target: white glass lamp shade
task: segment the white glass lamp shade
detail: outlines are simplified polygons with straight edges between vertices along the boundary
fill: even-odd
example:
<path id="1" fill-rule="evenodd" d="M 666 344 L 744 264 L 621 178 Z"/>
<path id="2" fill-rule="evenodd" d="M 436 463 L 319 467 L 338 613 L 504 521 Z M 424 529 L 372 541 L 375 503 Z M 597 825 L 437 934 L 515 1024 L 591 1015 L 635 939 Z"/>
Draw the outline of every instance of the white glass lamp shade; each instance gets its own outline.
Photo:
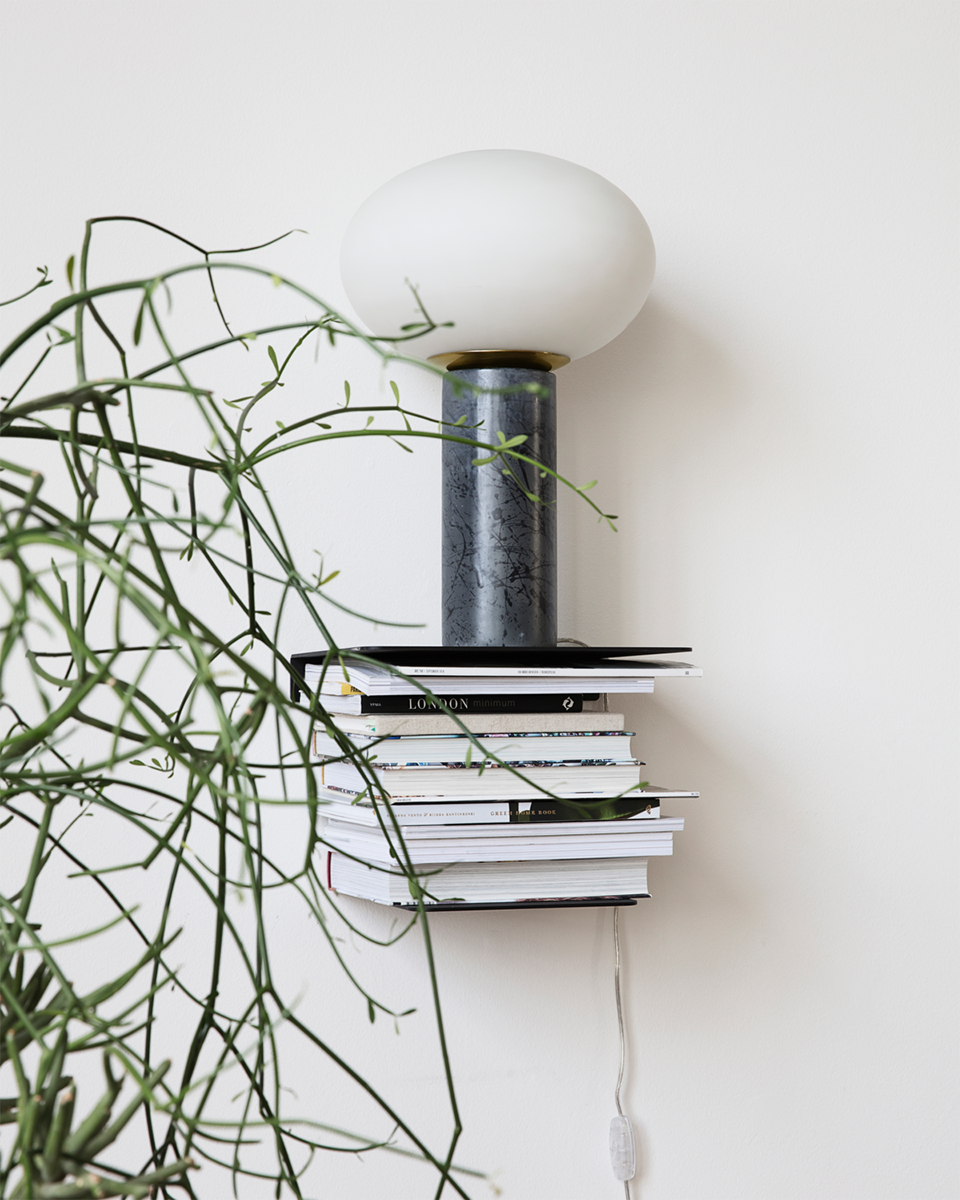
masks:
<path id="1" fill-rule="evenodd" d="M 575 359 L 595 351 L 617 336 L 637 314 L 649 293 L 655 269 L 655 251 L 650 231 L 640 211 L 624 193 L 597 173 L 563 159 L 520 150 L 481 150 L 455 154 L 417 166 L 390 180 L 363 203 L 348 226 L 341 249 L 341 275 L 350 302 L 373 335 L 397 337 L 404 326 L 422 320 L 411 284 L 433 322 L 454 322 L 408 344 L 404 348 L 418 357 L 482 350 L 540 351 Z"/>

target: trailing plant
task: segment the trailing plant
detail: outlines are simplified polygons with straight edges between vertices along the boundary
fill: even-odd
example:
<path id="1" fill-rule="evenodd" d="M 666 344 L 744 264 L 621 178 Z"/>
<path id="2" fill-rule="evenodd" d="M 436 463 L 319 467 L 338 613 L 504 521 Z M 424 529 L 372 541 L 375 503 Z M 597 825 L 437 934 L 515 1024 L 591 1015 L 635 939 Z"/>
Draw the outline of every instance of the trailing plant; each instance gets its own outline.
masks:
<path id="1" fill-rule="evenodd" d="M 69 289 L 0 351 L 2 406 L 0 578 L 6 610 L 0 646 L 2 800 L 0 806 L 0 1125 L 0 1199 L 223 1194 L 222 1178 L 208 1191 L 198 1180 L 227 1171 L 234 1191 L 301 1196 L 303 1174 L 317 1152 L 351 1153 L 376 1149 L 420 1158 L 435 1174 L 435 1194 L 460 1194 L 483 1173 L 453 1164 L 461 1128 L 424 899 L 436 882 L 415 872 L 389 809 L 376 809 L 417 908 L 383 938 L 357 925 L 320 878 L 321 810 L 310 752 L 311 728 L 322 723 L 381 799 L 369 763 L 329 719 L 313 690 L 291 699 L 286 627 L 307 621 L 333 662 L 340 653 L 325 616 L 333 575 L 298 564 L 264 476 L 277 458 L 351 438 L 387 438 L 408 450 L 420 440 L 453 438 L 477 447 L 477 468 L 505 470 L 534 495 L 541 465 L 523 454 L 522 439 L 447 427 L 402 406 L 395 382 L 392 403 L 357 403 L 350 392 L 293 423 L 258 423 L 306 347 L 359 340 L 379 363 L 415 362 L 405 343 L 436 327 L 428 314 L 394 341 L 368 338 L 310 291 L 273 272 L 201 247 L 153 225 L 199 254 L 199 261 L 149 276 L 92 287 L 89 281 L 93 234 L 103 222 L 138 222 L 134 217 L 88 220 L 79 259 L 67 264 Z M 418 930 L 423 942 L 450 1117 L 450 1137 L 441 1148 L 429 1143 L 379 1086 L 334 1049 L 330 1034 L 302 1014 L 278 967 L 274 915 L 295 901 L 348 979 L 371 1020 L 404 1018 L 353 975 L 334 931 L 343 925 L 368 942 L 389 947 Z M 328 1061 L 383 1114 L 379 1133 L 363 1137 L 299 1112 L 285 1089 L 285 1062 L 308 1051 Z M 307 305 L 308 316 L 234 332 L 217 286 L 239 274 Z M 167 311 L 174 291 L 200 278 L 210 290 L 222 331 L 199 346 L 178 347 Z M 230 397 L 209 382 L 217 368 L 254 375 L 258 382 Z M 301 843 L 295 856 L 273 820 L 281 807 L 299 812 Z M 91 378 L 87 365 L 108 353 L 116 366 Z M 97 927 L 77 930 L 80 915 L 105 908 Z M 167 404 L 159 436 L 146 401 Z M 47 268 L 20 301 L 52 284 Z M 180 963 L 182 935 L 201 952 Z M 102 1084 L 88 1065 L 101 1058 Z M 73 379 L 58 375 L 69 356 Z"/>

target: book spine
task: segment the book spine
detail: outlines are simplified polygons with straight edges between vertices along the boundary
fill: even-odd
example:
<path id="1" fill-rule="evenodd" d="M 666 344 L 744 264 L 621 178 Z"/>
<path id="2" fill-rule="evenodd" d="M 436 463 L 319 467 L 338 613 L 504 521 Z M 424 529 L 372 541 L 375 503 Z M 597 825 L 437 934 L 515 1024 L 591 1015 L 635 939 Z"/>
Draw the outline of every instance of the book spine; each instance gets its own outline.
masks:
<path id="1" fill-rule="evenodd" d="M 446 695 L 485 695 L 498 692 L 499 687 L 507 687 L 506 695 L 534 695 L 570 693 L 591 693 L 644 694 L 654 692 L 655 680 L 651 677 L 618 678 L 594 676 L 588 679 L 550 678 L 522 678 L 518 679 L 482 678 L 472 679 L 457 677 L 427 681 L 425 686 L 434 692 Z M 405 696 L 413 694 L 410 681 L 365 681 L 357 679 L 353 682 L 325 681 L 318 690 L 321 697 L 351 695 Z"/>
<path id="2" fill-rule="evenodd" d="M 604 662 L 592 667 L 570 667 L 465 666 L 396 666 L 398 672 L 409 677 L 500 678 L 557 678 L 565 680 L 584 679 L 600 676 L 623 678 L 645 678 L 665 671 L 656 664 L 648 664 L 641 668 L 634 666 L 625 667 L 613 665 Z M 346 673 L 351 673 L 359 679 L 369 678 L 371 674 L 360 668 L 353 668 Z M 340 682 L 343 672 L 329 669 L 325 678 Z M 312 671 L 308 668 L 307 680 L 320 678 L 320 670 Z"/>
<path id="3" fill-rule="evenodd" d="M 436 697 L 452 712 L 470 714 L 516 713 L 581 713 L 586 696 L 582 694 L 519 694 L 515 695 L 453 695 Z M 359 712 L 364 713 L 395 715 L 444 712 L 440 705 L 419 693 L 411 695 L 385 696 L 360 695 L 352 697 L 359 702 Z"/>
<path id="4" fill-rule="evenodd" d="M 644 765 L 635 760 L 609 759 L 525 759 L 507 760 L 505 765 L 491 760 L 482 753 L 478 753 L 471 763 L 467 765 L 466 758 L 440 761 L 414 760 L 388 763 L 380 761 L 378 755 L 371 768 L 380 776 L 399 772 L 422 771 L 459 771 L 483 768 L 485 772 L 494 772 L 502 770 L 526 770 L 547 768 L 562 770 L 589 768 L 623 768 Z M 320 755 L 321 761 L 339 761 L 342 756 L 338 754 Z"/>
<path id="5" fill-rule="evenodd" d="M 595 801 L 583 804 L 572 804 L 559 801 L 542 800 L 530 802 L 510 801 L 511 821 L 519 823 L 560 822 L 594 822 L 615 819 L 626 819 L 638 817 L 649 818 L 659 817 L 659 801 L 618 799 Z"/>
<path id="6" fill-rule="evenodd" d="M 545 801 L 505 801 L 488 804 L 439 802 L 433 803 L 392 802 L 390 806 L 401 826 L 460 824 L 519 824 L 556 822 L 589 824 L 612 819 L 650 820 L 660 818 L 660 801 L 597 801 L 581 806 Z M 330 817 L 373 827 L 376 818 L 358 819 L 357 806 L 342 809 L 331 805 Z M 362 806 L 364 814 L 372 814 L 372 806 L 366 803 Z"/>
<path id="7" fill-rule="evenodd" d="M 526 751 L 531 759 L 535 749 L 561 751 L 558 755 L 540 755 L 540 760 L 571 762 L 590 758 L 599 761 L 634 762 L 629 752 L 632 732 L 611 731 L 545 732 L 507 732 L 497 735 L 474 735 L 480 744 L 479 748 L 466 736 L 458 732 L 439 735 L 372 734 L 367 729 L 344 731 L 353 745 L 360 750 L 373 752 L 381 766 L 390 763 L 404 764 L 412 762 L 465 762 L 468 752 L 475 763 L 485 755 L 504 758 L 506 752 Z M 336 739 L 321 726 L 312 731 L 313 754 L 340 757 L 342 751 Z M 448 756 L 440 760 L 436 756 L 440 749 Z M 580 749 L 579 755 L 570 748 Z"/>
<path id="8" fill-rule="evenodd" d="M 505 824 L 515 821 L 506 801 L 498 805 L 483 807 L 475 805 L 453 806 L 444 804 L 435 806 L 440 811 L 432 811 L 426 806 L 403 806 L 396 804 L 391 806 L 401 827 L 445 825 L 468 825 Z M 349 821 L 372 828 L 377 824 L 370 808 L 365 808 L 366 819 L 358 818 L 354 807 L 349 811 L 334 810 L 329 812 L 329 816 L 338 820 Z"/>

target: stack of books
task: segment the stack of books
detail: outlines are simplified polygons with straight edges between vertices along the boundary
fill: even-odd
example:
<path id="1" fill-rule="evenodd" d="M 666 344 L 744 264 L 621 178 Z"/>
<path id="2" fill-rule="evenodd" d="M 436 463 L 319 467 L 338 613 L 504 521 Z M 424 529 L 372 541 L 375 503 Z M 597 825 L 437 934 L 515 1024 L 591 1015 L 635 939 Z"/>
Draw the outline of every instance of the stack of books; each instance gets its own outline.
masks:
<path id="1" fill-rule="evenodd" d="M 344 652 L 339 659 L 295 655 L 294 666 L 308 686 L 316 690 L 330 721 L 313 732 L 323 800 L 329 889 L 386 905 L 414 907 L 410 884 L 397 858 L 414 867 L 427 906 L 444 908 L 631 903 L 647 892 L 647 858 L 671 854 L 673 834 L 684 827 L 681 819 L 661 815 L 661 800 L 699 795 L 652 785 L 642 778 L 643 763 L 634 756 L 622 714 L 589 707 L 605 694 L 651 693 L 657 675 L 700 675 L 689 663 L 620 657 L 636 649 L 532 651 L 370 647 Z M 348 748 L 360 757 L 359 765 L 345 755 Z"/>

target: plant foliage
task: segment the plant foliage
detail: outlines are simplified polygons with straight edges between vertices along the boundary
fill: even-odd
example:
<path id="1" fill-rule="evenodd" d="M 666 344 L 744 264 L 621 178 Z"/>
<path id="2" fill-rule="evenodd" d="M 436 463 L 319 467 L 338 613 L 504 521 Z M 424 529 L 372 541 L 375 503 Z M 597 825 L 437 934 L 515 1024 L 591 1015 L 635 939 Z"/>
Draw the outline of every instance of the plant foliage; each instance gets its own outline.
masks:
<path id="1" fill-rule="evenodd" d="M 339 650 L 323 615 L 334 573 L 312 573 L 297 563 L 262 474 L 270 460 L 343 439 L 388 438 L 409 450 L 420 439 L 454 438 L 477 448 L 478 464 L 495 470 L 532 466 L 517 438 L 489 443 L 406 410 L 393 383 L 394 404 L 358 404 L 350 392 L 296 422 L 258 424 L 303 347 L 358 338 L 381 364 L 409 360 L 401 343 L 435 327 L 428 314 L 400 340 L 370 340 L 309 291 L 274 273 L 188 242 L 200 261 L 151 276 L 93 287 L 88 283 L 92 237 L 100 222 L 134 218 L 89 220 L 79 260 L 67 263 L 68 290 L 0 352 L 3 385 L 0 577 L 6 611 L 0 647 L 3 876 L 0 881 L 0 1121 L 9 1128 L 0 1162 L 0 1199 L 220 1194 L 197 1182 L 228 1172 L 234 1193 L 300 1196 L 303 1173 L 317 1151 L 351 1153 L 376 1148 L 418 1157 L 436 1174 L 436 1192 L 462 1195 L 472 1171 L 452 1163 L 461 1128 L 423 899 L 434 882 L 415 873 L 389 808 L 377 808 L 417 907 L 383 946 L 418 931 L 423 940 L 450 1115 L 450 1136 L 443 1148 L 430 1145 L 376 1084 L 340 1055 L 323 1029 L 302 1014 L 277 968 L 275 914 L 294 903 L 325 939 L 370 1017 L 402 1018 L 351 974 L 332 929 L 334 919 L 372 942 L 321 884 L 321 807 L 310 754 L 311 727 L 323 724 L 378 794 L 369 764 L 329 719 L 310 688 L 292 701 L 284 627 L 294 613 L 336 661 Z M 285 1063 L 308 1053 L 324 1059 L 381 1111 L 383 1131 L 365 1138 L 301 1113 L 285 1087 Z M 237 273 L 299 299 L 309 315 L 237 334 L 228 323 L 216 284 Z M 203 345 L 176 348 L 167 313 L 176 289 L 200 278 L 211 289 L 221 334 Z M 227 398 L 209 379 L 226 355 L 259 378 L 244 394 Z M 272 818 L 281 807 L 298 809 L 301 841 L 294 855 Z M 73 380 L 44 393 L 38 385 L 70 356 Z M 98 928 L 76 932 L 76 914 L 89 912 L 93 897 L 106 912 Z M 141 433 L 158 398 L 168 406 L 161 436 Z M 92 379 L 86 364 L 108 353 L 114 367 Z M 18 301 L 51 283 L 44 267 L 39 282 Z M 154 346 L 156 361 L 132 368 Z"/>

